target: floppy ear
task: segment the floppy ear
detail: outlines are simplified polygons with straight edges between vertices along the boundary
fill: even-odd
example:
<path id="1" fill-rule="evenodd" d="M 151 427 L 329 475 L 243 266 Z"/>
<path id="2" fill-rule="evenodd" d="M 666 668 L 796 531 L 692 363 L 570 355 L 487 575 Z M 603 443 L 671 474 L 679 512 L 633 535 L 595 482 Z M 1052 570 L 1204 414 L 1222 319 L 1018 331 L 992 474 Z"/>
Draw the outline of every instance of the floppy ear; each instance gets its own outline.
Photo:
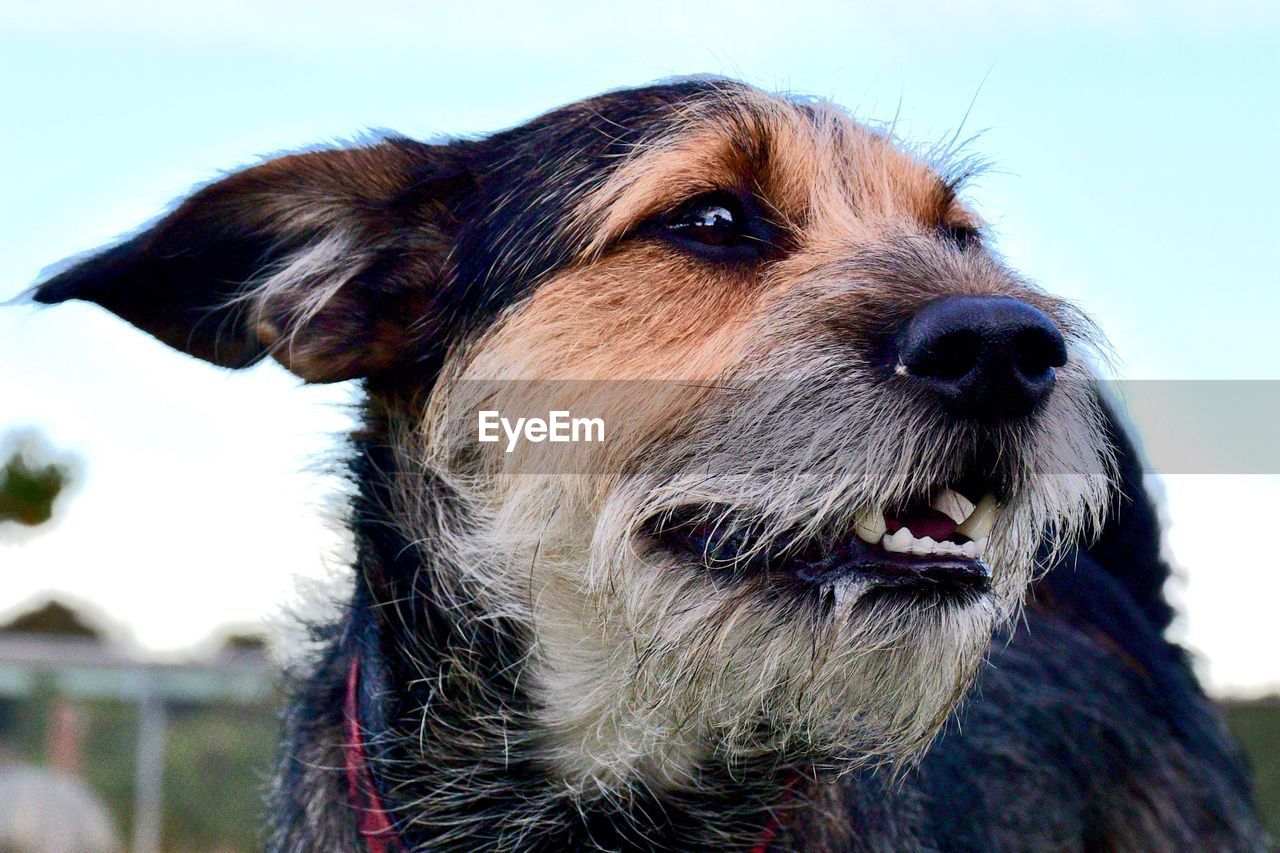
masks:
<path id="1" fill-rule="evenodd" d="M 95 302 L 175 348 L 225 367 L 244 367 L 270 354 L 307 382 L 326 382 L 376 374 L 423 356 L 423 350 L 440 345 L 444 263 L 455 226 L 454 212 L 471 187 L 463 143 L 431 145 L 395 138 L 356 148 L 315 151 L 285 156 L 225 177 L 199 190 L 146 231 L 80 261 L 36 286 L 33 298 L 46 304 L 78 299 Z"/>

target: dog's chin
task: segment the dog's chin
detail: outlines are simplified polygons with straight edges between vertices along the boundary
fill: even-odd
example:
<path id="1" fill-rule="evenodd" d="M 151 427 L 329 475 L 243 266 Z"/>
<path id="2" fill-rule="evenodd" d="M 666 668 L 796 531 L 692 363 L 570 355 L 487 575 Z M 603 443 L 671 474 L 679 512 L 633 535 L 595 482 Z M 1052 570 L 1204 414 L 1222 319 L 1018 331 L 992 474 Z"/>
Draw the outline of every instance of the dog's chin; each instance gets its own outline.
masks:
<path id="1" fill-rule="evenodd" d="M 819 593 L 823 587 L 779 594 L 764 590 L 747 595 L 748 607 L 762 617 L 744 616 L 705 662 L 716 672 L 704 671 L 696 680 L 706 691 L 699 700 L 721 752 L 745 757 L 757 752 L 787 755 L 817 769 L 839 772 L 871 764 L 898 765 L 909 762 L 926 748 L 965 695 L 1004 612 L 996 590 L 967 582 L 916 580 L 916 571 L 927 578 L 934 566 L 907 569 L 907 577 L 859 577 L 847 583 L 845 599 L 837 601 L 835 592 Z M 947 565 L 945 573 L 967 574 L 971 569 Z"/>
<path id="2" fill-rule="evenodd" d="M 851 633 L 864 635 L 857 645 L 832 650 L 837 663 L 807 682 L 803 673 L 793 684 L 802 688 L 770 710 L 770 721 L 783 751 L 807 758 L 813 765 L 838 772 L 872 764 L 903 765 L 913 760 L 929 745 L 968 691 L 999 619 L 988 599 L 969 599 L 965 607 L 921 608 L 919 598 L 902 599 L 894 593 L 884 598 L 874 593 L 865 598 L 865 613 L 852 612 L 851 622 L 867 621 Z M 873 622 L 897 610 L 896 628 L 885 631 Z M 864 649 L 868 639 L 881 639 L 882 645 L 868 654 Z"/>

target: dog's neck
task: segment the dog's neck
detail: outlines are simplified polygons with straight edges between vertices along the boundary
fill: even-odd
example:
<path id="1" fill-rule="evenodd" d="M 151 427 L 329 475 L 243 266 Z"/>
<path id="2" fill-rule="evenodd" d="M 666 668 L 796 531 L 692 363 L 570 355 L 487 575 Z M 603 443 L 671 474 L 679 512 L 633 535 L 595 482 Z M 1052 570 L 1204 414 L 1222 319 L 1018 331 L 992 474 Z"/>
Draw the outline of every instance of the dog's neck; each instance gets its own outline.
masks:
<path id="1" fill-rule="evenodd" d="M 442 594 L 439 581 L 450 568 L 430 548 L 419 545 L 427 531 L 404 531 L 386 517 L 402 472 L 384 431 L 374 430 L 358 441 L 354 469 L 359 488 L 352 515 L 358 550 L 356 594 L 340 641 L 342 657 L 359 661 L 361 676 L 357 722 L 363 735 L 362 756 L 385 811 L 406 847 L 430 849 L 457 843 L 504 846 L 622 849 L 686 845 L 699 838 L 708 846 L 753 848 L 777 832 L 777 815 L 797 809 L 803 797 L 795 794 L 798 771 L 775 759 L 756 759 L 749 765 L 714 758 L 698 768 L 696 789 L 655 791 L 638 778 L 625 788 L 586 797 L 570 788 L 543 756 L 547 733 L 541 730 L 533 701 L 520 682 L 530 642 L 521 626 L 478 611 L 478 604 Z"/>

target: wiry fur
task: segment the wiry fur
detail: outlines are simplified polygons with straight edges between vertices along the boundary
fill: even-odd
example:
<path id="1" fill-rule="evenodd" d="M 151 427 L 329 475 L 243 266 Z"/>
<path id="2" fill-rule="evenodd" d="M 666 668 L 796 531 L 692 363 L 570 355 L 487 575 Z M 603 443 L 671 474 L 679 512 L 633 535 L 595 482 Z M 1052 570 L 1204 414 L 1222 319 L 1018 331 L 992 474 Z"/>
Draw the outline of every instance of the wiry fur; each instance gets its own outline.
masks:
<path id="1" fill-rule="evenodd" d="M 1087 356 L 1097 336 L 1079 311 L 1014 275 L 981 244 L 982 221 L 957 198 L 958 183 L 828 103 L 781 99 L 726 81 L 690 81 L 600 96 L 489 138 L 430 146 L 399 139 L 275 160 L 208 186 L 151 230 L 39 286 L 39 300 L 94 299 L 171 344 L 232 367 L 270 354 L 312 382 L 362 376 L 368 393 L 364 427 L 353 439 L 351 521 L 358 551 L 350 608 L 337 624 L 319 627 L 319 655 L 299 668 L 274 797 L 273 850 L 360 849 L 344 768 L 343 686 L 353 661 L 359 662 L 358 716 L 374 781 L 404 845 L 422 849 L 748 849 L 772 831 L 775 845 L 798 849 L 1097 848 L 1201 839 L 1238 849 L 1260 843 L 1238 759 L 1176 649 L 1163 641 L 1158 556 L 1116 543 L 1154 538 L 1131 449 L 1093 390 Z M 846 537 L 861 511 L 923 497 L 974 470 L 1008 499 L 990 539 L 991 590 L 932 604 L 878 596 L 866 583 L 811 597 L 790 596 L 749 558 Z M 1013 297 L 1035 307 L 1063 332 L 1070 350 L 1052 395 L 1034 417 L 993 425 L 954 419 L 886 360 L 887 341 L 931 300 L 956 295 Z M 748 196 L 773 224 L 756 263 L 710 264 L 662 239 L 660 222 L 689 198 L 714 189 Z M 512 453 L 474 441 L 477 408 L 527 413 L 569 407 L 605 417 L 609 442 L 568 455 L 546 443 Z M 663 548 L 663 526 L 691 517 L 748 544 L 729 566 Z M 985 672 L 969 710 L 977 735 L 945 730 L 989 655 L 1010 665 Z M 1010 803 L 1037 794 L 1049 832 Z M 1032 630 L 1040 624 L 1071 654 L 1061 662 Z M 1012 636 L 1027 588 L 1045 593 Z M 951 800 L 970 803 L 964 821 L 944 818 Z"/>

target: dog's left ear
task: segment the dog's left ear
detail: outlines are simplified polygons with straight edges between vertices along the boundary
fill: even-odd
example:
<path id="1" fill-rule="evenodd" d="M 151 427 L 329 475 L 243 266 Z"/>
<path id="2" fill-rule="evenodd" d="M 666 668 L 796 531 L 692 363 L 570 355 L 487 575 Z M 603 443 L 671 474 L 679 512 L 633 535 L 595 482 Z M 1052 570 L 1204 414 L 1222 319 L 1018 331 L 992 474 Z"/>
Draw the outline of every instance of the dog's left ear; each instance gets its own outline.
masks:
<path id="1" fill-rule="evenodd" d="M 441 299 L 446 259 L 456 228 L 456 210 L 472 189 L 465 144 L 428 145 L 403 139 L 387 139 L 367 146 L 288 155 L 233 174 L 200 189 L 151 227 L 115 246 L 81 260 L 36 286 L 33 298 L 46 304 L 78 299 L 95 302 L 175 348 L 225 367 L 244 367 L 270 354 L 308 382 L 325 382 L 376 375 L 423 357 L 424 351 L 441 345 L 447 313 Z"/>

